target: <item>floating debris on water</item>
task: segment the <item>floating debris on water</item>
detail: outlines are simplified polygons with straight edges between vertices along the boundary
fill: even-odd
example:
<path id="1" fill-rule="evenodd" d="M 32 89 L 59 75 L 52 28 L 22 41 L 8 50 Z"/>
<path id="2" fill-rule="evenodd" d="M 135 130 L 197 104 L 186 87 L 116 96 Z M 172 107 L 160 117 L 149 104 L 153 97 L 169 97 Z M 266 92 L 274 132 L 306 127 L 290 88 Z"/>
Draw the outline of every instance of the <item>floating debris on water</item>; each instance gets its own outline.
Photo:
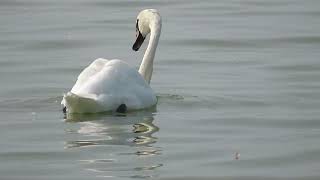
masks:
<path id="1" fill-rule="evenodd" d="M 240 154 L 241 153 L 237 152 L 235 154 L 235 160 L 239 160 L 240 156 Z"/>
<path id="2" fill-rule="evenodd" d="M 36 120 L 37 113 L 35 112 L 31 112 L 32 120 Z"/>

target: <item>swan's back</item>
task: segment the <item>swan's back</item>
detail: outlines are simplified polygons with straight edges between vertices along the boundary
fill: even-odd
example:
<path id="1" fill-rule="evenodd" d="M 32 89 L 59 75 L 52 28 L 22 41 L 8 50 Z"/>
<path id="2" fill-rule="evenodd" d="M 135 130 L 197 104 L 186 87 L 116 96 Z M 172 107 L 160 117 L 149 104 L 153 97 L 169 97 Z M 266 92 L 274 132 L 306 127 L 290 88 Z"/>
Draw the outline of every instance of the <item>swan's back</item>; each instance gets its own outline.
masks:
<path id="1" fill-rule="evenodd" d="M 151 88 L 137 71 L 129 66 L 128 64 L 120 60 L 115 60 L 97 59 L 81 72 L 76 83 L 70 92 L 65 95 L 62 104 L 65 105 L 69 112 L 85 113 L 107 111 L 115 111 L 121 104 L 125 104 L 128 110 L 142 109 L 156 104 L 157 99 Z"/>

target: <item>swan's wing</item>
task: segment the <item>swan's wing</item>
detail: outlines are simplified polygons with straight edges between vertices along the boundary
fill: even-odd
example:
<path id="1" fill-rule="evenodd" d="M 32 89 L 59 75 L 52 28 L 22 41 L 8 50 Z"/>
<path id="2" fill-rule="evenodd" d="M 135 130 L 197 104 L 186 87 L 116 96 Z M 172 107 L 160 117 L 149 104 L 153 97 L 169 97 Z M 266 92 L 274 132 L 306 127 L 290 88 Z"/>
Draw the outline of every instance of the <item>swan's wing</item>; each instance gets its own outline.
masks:
<path id="1" fill-rule="evenodd" d="M 76 83 L 70 92 L 80 95 L 81 94 L 93 94 L 97 95 L 104 94 L 121 94 L 120 92 L 125 90 L 129 90 L 135 86 L 141 86 L 145 87 L 147 84 L 143 78 L 136 70 L 132 68 L 126 63 L 120 60 L 113 59 L 106 62 L 103 59 L 102 63 L 99 59 L 96 60 L 80 74 Z"/>
<path id="2" fill-rule="evenodd" d="M 106 107 L 116 107 L 120 104 L 126 104 L 128 109 L 141 109 L 155 104 L 157 100 L 155 95 L 153 91 L 149 85 L 137 70 L 131 67 L 126 63 L 120 60 L 112 60 L 107 63 L 103 69 L 103 70 L 93 79 L 97 81 L 90 81 L 90 85 L 88 87 L 87 92 L 97 92 L 98 96 L 98 101 Z"/>
<path id="3" fill-rule="evenodd" d="M 94 60 L 91 64 L 82 71 L 78 77 L 76 82 L 72 89 L 72 91 L 76 91 L 81 87 L 88 81 L 102 70 L 105 65 L 105 64 L 109 62 L 109 60 L 101 58 L 97 58 L 99 59 Z"/>
<path id="4" fill-rule="evenodd" d="M 151 88 L 137 71 L 136 69 L 132 68 L 125 62 L 118 60 L 111 60 L 106 62 L 105 60 L 96 60 L 80 74 L 74 87 L 72 88 L 71 93 L 77 96 L 69 96 L 71 101 L 91 104 L 87 109 L 83 107 L 75 111 L 76 112 L 100 111 L 102 107 L 106 111 L 115 109 L 121 104 L 126 104 L 129 109 L 139 109 L 147 107 L 156 103 L 156 98 Z M 95 107 L 92 110 L 91 107 Z M 70 103 L 64 102 L 66 104 Z"/>

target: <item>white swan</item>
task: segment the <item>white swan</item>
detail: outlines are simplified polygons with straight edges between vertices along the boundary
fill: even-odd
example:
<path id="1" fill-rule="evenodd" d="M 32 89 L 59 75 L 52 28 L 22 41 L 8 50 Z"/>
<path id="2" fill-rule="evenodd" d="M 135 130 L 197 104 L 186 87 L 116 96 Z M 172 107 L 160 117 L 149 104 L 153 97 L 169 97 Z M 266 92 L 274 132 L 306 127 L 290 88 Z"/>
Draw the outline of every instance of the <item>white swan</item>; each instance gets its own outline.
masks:
<path id="1" fill-rule="evenodd" d="M 157 101 L 155 94 L 149 85 L 152 76 L 153 68 L 153 62 L 161 31 L 161 18 L 157 10 L 153 9 L 147 9 L 139 12 L 136 22 L 136 40 L 132 48 L 133 50 L 138 51 L 146 36 L 150 33 L 150 38 L 149 43 L 140 66 L 139 71 L 131 67 L 125 62 L 117 59 L 109 60 L 99 58 L 94 61 L 80 73 L 76 82 L 71 91 L 64 95 L 61 103 L 64 107 L 63 111 L 70 113 L 92 113 L 108 111 L 126 112 L 128 110 L 135 110 L 147 108 L 155 105 Z"/>

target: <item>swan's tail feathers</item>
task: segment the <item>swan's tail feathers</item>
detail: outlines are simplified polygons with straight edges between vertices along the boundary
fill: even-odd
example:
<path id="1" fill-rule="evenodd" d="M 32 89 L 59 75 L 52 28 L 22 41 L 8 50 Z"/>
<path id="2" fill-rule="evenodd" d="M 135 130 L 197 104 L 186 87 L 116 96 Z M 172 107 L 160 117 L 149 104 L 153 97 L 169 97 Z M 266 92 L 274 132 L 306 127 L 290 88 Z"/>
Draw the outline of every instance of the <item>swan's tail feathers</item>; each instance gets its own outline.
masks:
<path id="1" fill-rule="evenodd" d="M 126 104 L 121 104 L 116 110 L 117 113 L 126 113 L 127 112 L 127 108 Z"/>
<path id="2" fill-rule="evenodd" d="M 63 96 L 62 104 L 64 105 L 64 111 L 70 113 L 91 113 L 98 112 L 102 109 L 101 105 L 98 104 L 94 95 L 88 95 L 82 96 L 75 94 L 71 92 L 69 92 Z"/>

